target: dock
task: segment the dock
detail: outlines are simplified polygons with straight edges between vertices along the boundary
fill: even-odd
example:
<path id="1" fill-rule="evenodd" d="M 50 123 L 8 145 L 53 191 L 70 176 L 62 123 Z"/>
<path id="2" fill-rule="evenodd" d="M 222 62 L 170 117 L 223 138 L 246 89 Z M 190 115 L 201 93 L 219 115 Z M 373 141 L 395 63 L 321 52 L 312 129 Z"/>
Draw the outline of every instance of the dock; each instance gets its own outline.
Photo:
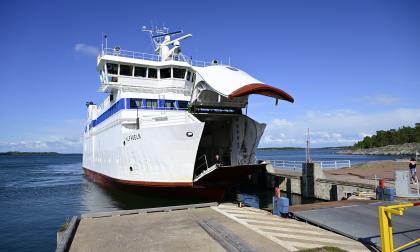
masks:
<path id="1" fill-rule="evenodd" d="M 231 203 L 207 203 L 192 205 L 169 207 L 84 214 L 78 218 L 78 222 L 67 229 L 63 241 L 59 242 L 58 251 L 213 251 L 298 251 L 304 249 L 328 246 L 338 247 L 347 251 L 369 251 L 362 243 L 328 230 L 298 220 L 279 217 L 263 210 L 249 207 L 240 207 Z"/>
<path id="2" fill-rule="evenodd" d="M 296 206 L 292 206 L 290 209 L 297 218 L 317 226 L 322 227 L 361 242 L 373 250 L 382 250 L 381 246 L 380 231 L 378 217 L 378 206 L 395 205 L 397 202 L 371 201 L 340 201 L 338 202 L 329 202 L 312 204 Z M 420 207 L 415 207 L 406 209 L 403 216 L 394 216 L 392 222 L 394 247 L 397 247 L 420 238 Z M 405 252 L 411 252 L 420 251 L 420 244 L 403 250 Z"/>

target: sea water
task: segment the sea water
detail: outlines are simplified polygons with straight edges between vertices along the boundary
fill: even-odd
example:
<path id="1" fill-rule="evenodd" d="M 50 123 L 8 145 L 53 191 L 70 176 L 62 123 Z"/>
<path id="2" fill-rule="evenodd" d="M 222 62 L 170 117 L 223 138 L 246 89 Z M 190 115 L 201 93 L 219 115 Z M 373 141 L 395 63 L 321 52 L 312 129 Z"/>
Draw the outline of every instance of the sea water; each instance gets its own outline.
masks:
<path id="1" fill-rule="evenodd" d="M 81 166 L 82 156 L 77 154 L 74 155 L 30 156 L 0 156 L 0 251 L 51 251 L 55 249 L 56 243 L 56 232 L 64 221 L 72 216 L 88 212 L 110 211 L 124 209 L 134 209 L 186 204 L 198 203 L 203 201 L 189 200 L 165 199 L 144 195 L 131 191 L 122 191 L 117 189 L 105 188 L 89 181 L 84 178 Z M 242 187 L 227 194 L 227 202 L 236 200 L 244 202 L 249 205 L 262 208 L 270 206 L 273 194 L 272 190 L 266 190 L 249 187 Z M 338 155 L 335 151 L 323 150 L 317 150 L 312 152 L 314 160 L 351 159 L 353 163 L 389 158 L 391 157 Z M 257 155 L 259 159 L 304 160 L 305 151 L 301 150 L 288 150 L 286 151 L 259 151 Z M 302 199 L 296 195 L 289 195 L 292 204 L 299 204 L 313 201 Z"/>

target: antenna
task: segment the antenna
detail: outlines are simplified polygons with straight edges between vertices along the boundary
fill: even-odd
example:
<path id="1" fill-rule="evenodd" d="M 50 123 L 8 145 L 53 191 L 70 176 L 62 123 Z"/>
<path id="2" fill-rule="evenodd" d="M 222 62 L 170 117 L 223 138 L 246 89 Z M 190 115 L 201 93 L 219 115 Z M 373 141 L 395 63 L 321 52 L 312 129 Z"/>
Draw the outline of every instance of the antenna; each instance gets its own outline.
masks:
<path id="1" fill-rule="evenodd" d="M 104 35 L 105 45 L 105 49 L 109 48 L 108 47 L 108 35 L 106 34 Z"/>
<path id="2" fill-rule="evenodd" d="M 183 33 L 183 31 L 181 30 L 173 32 L 169 32 L 169 28 L 164 26 L 161 28 L 156 27 L 156 28 L 149 29 L 145 26 L 142 26 L 142 31 L 149 33 L 155 53 L 159 55 L 161 61 L 170 60 L 178 60 L 180 55 L 185 61 L 185 56 L 181 54 L 180 41 L 193 36 L 189 34 L 177 38 L 172 40 L 171 36 Z"/>
<path id="3" fill-rule="evenodd" d="M 310 155 L 310 132 L 309 127 L 307 133 L 306 149 L 306 163 L 310 163 L 312 161 Z"/>

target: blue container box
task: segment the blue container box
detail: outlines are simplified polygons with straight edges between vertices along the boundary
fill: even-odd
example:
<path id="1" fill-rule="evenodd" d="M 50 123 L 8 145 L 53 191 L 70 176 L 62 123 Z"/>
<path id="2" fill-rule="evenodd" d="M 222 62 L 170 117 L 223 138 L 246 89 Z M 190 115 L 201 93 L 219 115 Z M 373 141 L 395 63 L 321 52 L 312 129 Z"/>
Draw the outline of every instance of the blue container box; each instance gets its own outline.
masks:
<path id="1" fill-rule="evenodd" d="M 285 197 L 279 197 L 281 198 L 273 197 L 273 209 L 272 214 L 275 215 L 279 215 L 277 216 L 283 215 L 288 213 L 289 203 L 289 199 Z"/>
<path id="2" fill-rule="evenodd" d="M 395 199 L 396 192 L 394 188 L 388 187 L 387 186 L 384 190 L 384 200 L 389 201 L 394 201 Z"/>

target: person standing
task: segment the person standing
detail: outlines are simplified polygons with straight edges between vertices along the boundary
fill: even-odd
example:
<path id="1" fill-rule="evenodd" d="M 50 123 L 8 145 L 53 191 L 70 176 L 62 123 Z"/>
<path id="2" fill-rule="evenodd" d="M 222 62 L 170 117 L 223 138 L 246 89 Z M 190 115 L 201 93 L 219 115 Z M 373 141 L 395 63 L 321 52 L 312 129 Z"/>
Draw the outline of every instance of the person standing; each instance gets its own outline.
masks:
<path id="1" fill-rule="evenodd" d="M 415 158 L 411 158 L 409 165 L 410 172 L 411 178 L 411 180 L 413 184 L 417 184 L 418 183 L 418 179 L 416 173 L 416 160 Z"/>

